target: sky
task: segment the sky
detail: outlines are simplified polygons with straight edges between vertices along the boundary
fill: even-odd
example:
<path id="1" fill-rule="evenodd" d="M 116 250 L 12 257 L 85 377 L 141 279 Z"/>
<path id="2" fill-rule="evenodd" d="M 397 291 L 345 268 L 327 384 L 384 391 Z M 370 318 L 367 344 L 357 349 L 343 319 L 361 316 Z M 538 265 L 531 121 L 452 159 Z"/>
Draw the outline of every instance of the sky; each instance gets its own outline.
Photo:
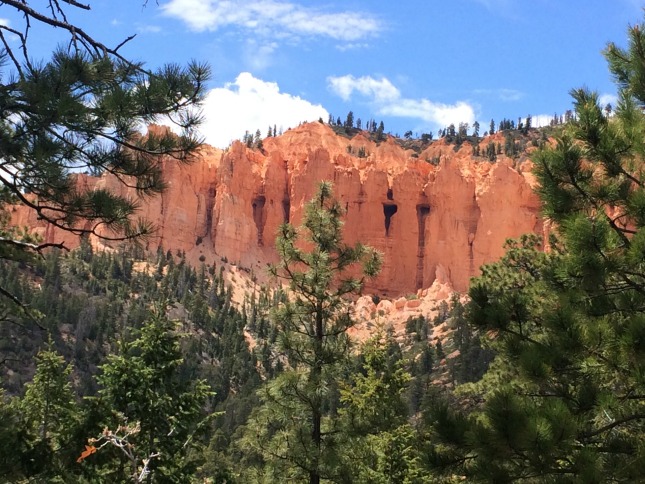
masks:
<path id="1" fill-rule="evenodd" d="M 208 143 L 223 149 L 233 140 L 260 129 L 265 136 L 270 125 L 284 131 L 305 121 L 344 119 L 351 110 L 355 119 L 383 121 L 386 132 L 401 135 L 410 130 L 416 136 L 461 123 L 481 123 L 480 133 L 488 129 L 491 120 L 514 119 L 531 115 L 534 125 L 547 123 L 550 118 L 571 108 L 570 89 L 585 86 L 600 93 L 602 102 L 614 103 L 616 91 L 602 53 L 609 40 L 625 47 L 627 25 L 643 22 L 643 0 L 403 0 L 399 1 L 325 0 L 88 0 L 92 11 L 71 11 L 68 19 L 107 45 L 115 46 L 131 34 L 137 35 L 119 51 L 131 59 L 143 61 L 151 68 L 168 63 L 184 64 L 193 59 L 210 64 L 213 74 L 203 108 L 205 118 L 202 133 Z M 52 29 L 35 29 L 31 35 L 31 55 L 45 60 L 58 40 Z M 13 26 L 21 23 L 14 10 L 0 1 L 0 22 Z"/>

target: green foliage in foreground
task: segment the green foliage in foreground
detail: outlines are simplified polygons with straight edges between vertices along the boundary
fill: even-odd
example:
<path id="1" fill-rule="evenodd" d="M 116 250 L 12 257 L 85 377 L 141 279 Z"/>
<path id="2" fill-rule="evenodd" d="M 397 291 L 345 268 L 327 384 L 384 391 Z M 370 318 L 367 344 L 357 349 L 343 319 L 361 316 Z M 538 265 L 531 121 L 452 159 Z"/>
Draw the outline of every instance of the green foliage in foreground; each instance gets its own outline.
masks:
<path id="1" fill-rule="evenodd" d="M 552 240 L 550 254 L 537 251 L 536 240 L 528 237 L 511 247 L 501 262 L 482 268 L 483 276 L 472 283 L 470 319 L 474 325 L 493 334 L 498 355 L 495 367 L 505 375 L 500 384 L 483 391 L 485 403 L 469 415 L 440 404 L 428 415 L 440 443 L 431 452 L 435 464 L 472 479 L 496 482 L 528 481 L 533 482 L 638 482 L 645 479 L 645 179 L 643 169 L 645 150 L 645 82 L 643 76 L 645 33 L 643 26 L 630 27 L 630 45 L 626 51 L 610 44 L 605 53 L 619 88 L 620 99 L 614 116 L 610 119 L 599 104 L 597 95 L 584 89 L 572 90 L 576 116 L 553 147 L 541 150 L 534 158 L 545 214 L 558 224 L 558 240 Z"/>
<path id="2" fill-rule="evenodd" d="M 195 432 L 205 424 L 204 405 L 211 392 L 205 381 L 200 379 L 192 380 L 184 379 L 180 371 L 183 362 L 177 325 L 158 312 L 143 326 L 135 339 L 123 343 L 117 354 L 109 355 L 97 379 L 99 386 L 99 403 L 109 415 L 103 425 L 108 429 L 114 429 L 125 424 L 136 422 L 137 430 L 127 441 L 138 453 L 129 463 L 133 469 L 133 474 L 140 474 L 139 467 L 142 459 L 150 458 L 149 469 L 159 482 L 184 482 L 195 473 L 195 465 L 186 457 L 196 444 Z M 127 475 L 112 472 L 105 477 L 113 481 L 124 481 Z M 97 444 L 116 445 L 103 433 Z M 108 467 L 113 469 L 121 467 L 114 464 Z M 117 459 L 123 459 L 124 455 L 116 455 Z"/>
<path id="3" fill-rule="evenodd" d="M 33 272 L 13 263 L 3 263 L 0 277 L 8 287 L 16 288 L 29 305 L 44 314 L 45 333 L 26 318 L 20 325 L 0 326 L 3 385 L 7 391 L 0 404 L 4 424 L 0 437 L 0 480 L 18 481 L 25 479 L 73 482 L 127 479 L 133 472 L 131 459 L 110 445 L 76 463 L 90 437 L 105 442 L 104 428 L 112 436 L 130 434 L 126 439 L 135 446 L 139 467 L 143 457 L 160 452 L 166 456 L 152 459 L 149 468 L 156 476 L 183 476 L 174 481 L 216 474 L 205 467 L 202 449 L 207 448 L 215 425 L 212 418 L 202 422 L 204 415 L 213 415 L 219 434 L 226 442 L 249 413 L 260 378 L 256 364 L 267 351 L 264 339 L 250 352 L 243 331 L 246 326 L 266 327 L 265 313 L 272 300 L 265 291 L 260 291 L 260 301 L 251 300 L 247 307 L 252 320 L 231 306 L 230 292 L 214 267 L 203 264 L 198 271 L 186 263 L 181 254 L 173 255 L 160 250 L 147 271 L 133 271 L 134 253 L 96 254 L 86 245 L 66 256 L 56 250 L 35 265 Z M 156 301 L 172 301 L 163 312 L 153 310 Z M 268 359 L 264 368 L 274 372 L 273 363 Z M 167 311 L 179 320 L 171 320 L 162 314 Z M 227 471 L 223 463 L 217 472 Z M 206 391 L 205 380 L 212 391 Z"/>

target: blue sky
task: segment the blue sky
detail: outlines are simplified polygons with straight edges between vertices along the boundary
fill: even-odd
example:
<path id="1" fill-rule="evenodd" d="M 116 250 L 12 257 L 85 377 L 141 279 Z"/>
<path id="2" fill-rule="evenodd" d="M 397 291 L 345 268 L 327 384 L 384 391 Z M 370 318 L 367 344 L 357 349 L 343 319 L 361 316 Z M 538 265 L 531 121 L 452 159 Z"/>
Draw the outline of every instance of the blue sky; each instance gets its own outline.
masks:
<path id="1" fill-rule="evenodd" d="M 220 147 L 259 128 L 265 135 L 270 125 L 287 130 L 302 121 L 334 116 L 343 119 L 351 109 L 355 118 L 383 120 L 387 131 L 400 135 L 409 130 L 419 134 L 439 129 L 453 123 L 479 121 L 484 132 L 491 119 L 516 119 L 531 114 L 536 121 L 571 108 L 569 89 L 584 86 L 596 90 L 610 103 L 615 90 L 601 53 L 608 40 L 625 46 L 627 24 L 639 23 L 644 17 L 640 0 L 403 0 L 398 2 L 351 0 L 340 1 L 270 0 L 149 0 L 144 8 L 142 0 L 91 0 L 92 12 L 76 12 L 69 18 L 106 44 L 115 45 L 130 34 L 138 35 L 121 50 L 126 56 L 145 61 L 150 67 L 169 62 L 184 63 L 191 59 L 208 62 L 214 73 L 205 107 L 206 122 L 202 131 L 208 142 Z M 45 57 L 57 41 L 51 30 L 35 30 L 31 35 L 32 55 Z M 0 6 L 0 20 L 12 25 L 20 22 L 10 7 Z"/>

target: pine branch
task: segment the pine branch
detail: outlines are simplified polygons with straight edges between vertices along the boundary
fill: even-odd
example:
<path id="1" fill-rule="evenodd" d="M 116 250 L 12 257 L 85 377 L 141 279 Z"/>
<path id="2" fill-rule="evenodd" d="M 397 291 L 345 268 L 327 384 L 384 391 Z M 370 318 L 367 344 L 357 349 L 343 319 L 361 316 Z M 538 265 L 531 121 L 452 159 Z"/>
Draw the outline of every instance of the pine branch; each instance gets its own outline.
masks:
<path id="1" fill-rule="evenodd" d="M 32 313 L 28 307 L 14 295 L 4 288 L 5 287 L 0 286 L 0 295 L 8 299 L 17 306 L 22 309 L 24 313 L 40 330 L 44 331 L 47 329 L 41 325 L 36 318 Z M 14 324 L 21 326 L 20 324 L 14 321 L 10 321 Z"/>
<path id="2" fill-rule="evenodd" d="M 614 421 L 596 430 L 582 433 L 580 436 L 583 439 L 589 439 L 593 437 L 608 431 L 616 427 L 635 420 L 645 419 L 645 413 L 638 413 Z"/>

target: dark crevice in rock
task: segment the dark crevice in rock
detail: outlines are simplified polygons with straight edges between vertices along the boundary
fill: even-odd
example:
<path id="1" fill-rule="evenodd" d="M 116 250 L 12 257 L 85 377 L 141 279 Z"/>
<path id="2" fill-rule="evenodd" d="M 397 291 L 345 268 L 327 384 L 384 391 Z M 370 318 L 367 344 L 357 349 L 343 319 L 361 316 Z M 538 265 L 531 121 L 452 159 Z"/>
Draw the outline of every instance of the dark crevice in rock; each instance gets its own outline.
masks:
<path id="1" fill-rule="evenodd" d="M 361 184 L 357 199 L 356 200 L 355 204 L 357 205 L 358 209 L 359 213 L 360 212 L 363 204 L 366 200 L 366 194 L 365 194 L 363 185 Z"/>
<path id="2" fill-rule="evenodd" d="M 468 230 L 469 262 L 469 268 L 472 275 L 475 271 L 474 256 L 474 250 L 473 245 L 475 236 L 476 236 L 480 214 L 480 209 L 477 203 L 475 195 L 473 195 L 472 204 L 472 208 L 470 212 L 470 218 L 468 221 Z"/>
<path id="3" fill-rule="evenodd" d="M 206 236 L 210 236 L 212 230 L 213 216 L 213 211 L 215 203 L 216 195 L 217 193 L 214 185 L 209 187 L 207 195 L 206 204 L 205 211 L 206 209 Z"/>
<path id="4" fill-rule="evenodd" d="M 391 222 L 391 218 L 397 213 L 398 208 L 396 204 L 391 204 L 383 203 L 383 210 L 385 218 L 384 223 L 385 221 L 385 236 L 388 237 L 389 235 L 389 231 Z"/>
<path id="5" fill-rule="evenodd" d="M 286 194 L 285 197 L 282 202 L 283 214 L 283 219 L 284 223 L 290 223 L 290 200 Z"/>
<path id="6" fill-rule="evenodd" d="M 426 220 L 430 212 L 430 206 L 427 204 L 418 204 L 416 208 L 417 212 L 418 230 L 418 247 L 417 258 L 416 279 L 415 284 L 417 289 L 421 289 L 424 283 L 423 278 L 425 247 L 425 232 Z"/>
<path id="7" fill-rule="evenodd" d="M 257 238 L 259 246 L 263 246 L 263 233 L 264 227 L 266 220 L 266 209 L 265 211 L 266 197 L 263 195 L 259 195 L 254 198 L 252 202 L 253 214 L 253 219 L 255 223 L 257 230 Z"/>

